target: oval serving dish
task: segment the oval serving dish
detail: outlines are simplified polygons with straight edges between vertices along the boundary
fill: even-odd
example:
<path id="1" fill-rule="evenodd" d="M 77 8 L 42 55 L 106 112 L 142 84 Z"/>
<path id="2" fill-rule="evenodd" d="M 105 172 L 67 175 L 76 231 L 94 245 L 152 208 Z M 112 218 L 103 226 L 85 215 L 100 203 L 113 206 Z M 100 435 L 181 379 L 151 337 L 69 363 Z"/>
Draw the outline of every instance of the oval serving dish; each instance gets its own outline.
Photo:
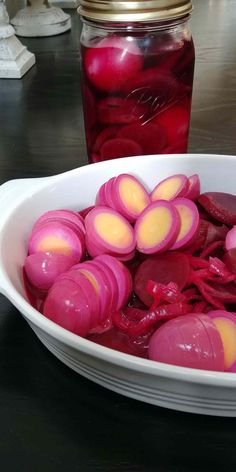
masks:
<path id="1" fill-rule="evenodd" d="M 126 396 L 155 405 L 182 411 L 222 416 L 236 417 L 236 374 L 197 370 L 159 363 L 125 354 L 96 344 L 69 332 L 49 320 L 31 306 L 27 299 L 24 288 L 22 270 L 27 249 L 27 240 L 34 223 L 39 216 L 48 210 L 64 208 L 79 210 L 93 204 L 98 187 L 110 178 L 121 173 L 130 173 L 137 176 L 151 189 L 157 181 L 161 180 L 172 174 L 182 173 L 188 176 L 198 172 L 202 185 L 202 191 L 222 191 L 236 193 L 235 177 L 236 173 L 236 156 L 185 154 L 168 156 L 141 156 L 112 160 L 85 166 L 56 176 L 43 178 L 12 180 L 0 186 L 0 290 L 22 314 L 42 343 L 60 360 L 78 373 L 102 386 Z"/>

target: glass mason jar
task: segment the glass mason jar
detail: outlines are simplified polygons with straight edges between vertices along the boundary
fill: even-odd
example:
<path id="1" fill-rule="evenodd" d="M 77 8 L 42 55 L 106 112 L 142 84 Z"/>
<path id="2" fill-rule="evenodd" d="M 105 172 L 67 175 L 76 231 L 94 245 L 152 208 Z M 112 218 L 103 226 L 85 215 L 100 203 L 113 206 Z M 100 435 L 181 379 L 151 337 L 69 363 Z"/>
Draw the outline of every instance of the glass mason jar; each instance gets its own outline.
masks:
<path id="1" fill-rule="evenodd" d="M 143 0 L 134 2 L 129 0 L 118 1 L 112 0 L 82 0 L 79 10 L 83 23 L 81 42 L 82 94 L 86 138 L 89 162 L 95 162 L 127 156 L 187 152 L 195 55 L 193 42 L 188 22 L 192 8 L 191 0 Z"/>

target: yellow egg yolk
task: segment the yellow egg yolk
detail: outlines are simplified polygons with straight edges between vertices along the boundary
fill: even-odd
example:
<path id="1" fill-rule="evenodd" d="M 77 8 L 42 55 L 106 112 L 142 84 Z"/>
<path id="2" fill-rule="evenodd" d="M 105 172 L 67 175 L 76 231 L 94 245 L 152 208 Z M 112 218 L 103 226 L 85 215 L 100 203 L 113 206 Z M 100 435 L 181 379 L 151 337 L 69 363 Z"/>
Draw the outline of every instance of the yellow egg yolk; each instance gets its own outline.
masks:
<path id="1" fill-rule="evenodd" d="M 152 195 L 152 201 L 160 199 L 169 200 L 173 198 L 175 196 L 178 189 L 180 180 L 179 177 L 173 177 L 173 178 L 160 184 L 156 190 Z"/>
<path id="2" fill-rule="evenodd" d="M 169 232 L 171 227 L 172 221 L 169 210 L 164 207 L 158 207 L 152 209 L 142 216 L 142 221 L 138 228 L 137 235 L 137 240 L 139 247 L 151 247 L 157 245 L 164 240 Z"/>
<path id="3" fill-rule="evenodd" d="M 146 193 L 143 190 L 138 184 L 131 179 L 125 178 L 121 180 L 119 187 L 120 197 L 121 195 L 122 200 L 127 208 L 134 213 L 138 215 L 145 209 L 148 204 L 147 197 Z"/>
<path id="4" fill-rule="evenodd" d="M 66 255 L 68 255 L 68 256 L 72 254 L 72 249 L 70 245 L 63 239 L 58 237 L 52 236 L 48 236 L 50 237 L 43 238 L 40 242 L 37 247 L 38 252 L 54 252 Z"/>
<path id="5" fill-rule="evenodd" d="M 220 334 L 223 345 L 224 351 L 224 358 L 225 370 L 228 370 L 231 365 L 236 361 L 236 326 L 234 322 L 230 320 L 223 317 L 218 317 L 213 319 L 213 321 Z"/>
<path id="6" fill-rule="evenodd" d="M 118 216 L 107 212 L 108 213 L 102 213 L 97 215 L 94 222 L 95 228 L 99 236 L 106 242 L 118 248 L 125 248 L 132 243 L 132 233 L 129 228 L 128 224 L 124 221 Z"/>
<path id="7" fill-rule="evenodd" d="M 180 241 L 188 232 L 190 229 L 192 225 L 193 219 L 193 215 L 191 211 L 191 209 L 184 205 L 178 204 L 180 205 L 176 205 L 176 208 L 179 214 L 181 223 L 180 229 L 176 242 Z"/>

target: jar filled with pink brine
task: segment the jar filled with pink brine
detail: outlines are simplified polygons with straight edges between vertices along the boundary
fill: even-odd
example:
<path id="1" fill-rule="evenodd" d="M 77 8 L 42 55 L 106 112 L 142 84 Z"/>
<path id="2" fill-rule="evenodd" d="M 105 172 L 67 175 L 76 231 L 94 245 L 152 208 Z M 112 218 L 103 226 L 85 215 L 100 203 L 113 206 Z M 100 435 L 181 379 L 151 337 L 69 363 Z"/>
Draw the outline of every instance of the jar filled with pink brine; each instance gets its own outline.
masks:
<path id="1" fill-rule="evenodd" d="M 82 92 L 86 138 L 89 162 L 97 162 L 116 158 L 139 155 L 179 153 L 187 153 L 195 56 L 193 42 L 189 26 L 189 20 L 192 9 L 192 2 L 188 0 L 81 0 L 79 11 L 83 24 L 81 42 Z"/>

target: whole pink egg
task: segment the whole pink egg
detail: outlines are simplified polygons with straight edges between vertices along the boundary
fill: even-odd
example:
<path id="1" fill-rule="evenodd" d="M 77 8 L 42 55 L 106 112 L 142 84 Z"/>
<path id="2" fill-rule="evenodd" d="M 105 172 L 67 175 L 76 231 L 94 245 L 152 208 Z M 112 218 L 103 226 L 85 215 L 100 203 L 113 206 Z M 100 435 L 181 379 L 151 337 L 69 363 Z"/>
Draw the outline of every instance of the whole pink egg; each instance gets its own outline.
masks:
<path id="1" fill-rule="evenodd" d="M 224 371 L 224 355 L 223 344 L 219 333 L 213 321 L 206 314 L 191 314 L 176 318 L 167 322 L 163 325 L 152 335 L 149 346 L 149 358 L 152 360 L 174 365 L 199 369 L 217 371 Z"/>
<path id="2" fill-rule="evenodd" d="M 86 50 L 85 59 L 85 69 L 89 80 L 96 88 L 104 92 L 117 91 L 129 79 L 141 70 L 143 63 L 143 57 L 141 51 L 135 41 L 128 37 L 124 38 L 115 36 L 114 35 L 101 40 L 96 46 L 95 46 Z"/>

